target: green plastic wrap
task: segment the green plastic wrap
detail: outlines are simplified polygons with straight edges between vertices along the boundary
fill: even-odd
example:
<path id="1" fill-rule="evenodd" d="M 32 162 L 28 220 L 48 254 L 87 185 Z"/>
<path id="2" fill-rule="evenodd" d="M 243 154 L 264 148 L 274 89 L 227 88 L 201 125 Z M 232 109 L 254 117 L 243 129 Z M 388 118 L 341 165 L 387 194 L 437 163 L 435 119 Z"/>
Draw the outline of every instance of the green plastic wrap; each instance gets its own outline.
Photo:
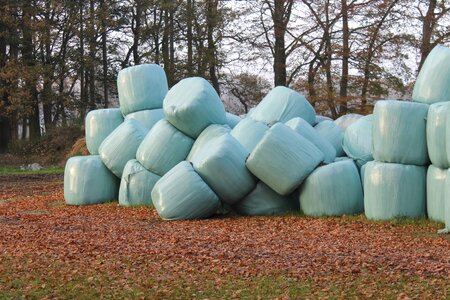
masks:
<path id="1" fill-rule="evenodd" d="M 289 127 L 281 123 L 277 123 L 270 128 L 249 156 L 246 164 L 249 170 L 257 177 L 275 191 L 281 195 L 287 195 L 293 192 L 303 181 L 324 159 L 323 153 L 312 143 Z"/>
<path id="2" fill-rule="evenodd" d="M 214 139 L 214 142 L 203 148 L 190 158 L 195 170 L 219 197 L 224 202 L 231 205 L 235 203 L 251 191 L 256 186 L 256 179 L 247 169 L 245 163 L 249 153 L 236 139 L 229 134 L 226 134 Z"/>
<path id="3" fill-rule="evenodd" d="M 134 119 L 142 123 L 149 130 L 160 120 L 165 118 L 163 109 L 152 109 L 150 110 L 145 110 L 132 113 L 128 114 L 125 118 L 125 120 L 130 119 Z"/>
<path id="4" fill-rule="evenodd" d="M 170 89 L 163 103 L 163 107 L 167 120 L 178 129 L 195 140 L 205 128 L 211 124 L 226 124 L 227 120 L 225 110 L 222 102 L 217 93 L 210 83 L 204 79 L 199 77 L 195 77 L 182 80 Z"/>
<path id="5" fill-rule="evenodd" d="M 72 157 L 66 161 L 64 176 L 64 194 L 65 202 L 70 205 L 84 205 L 105 203 L 117 199 L 119 186 L 119 180 L 105 166 L 98 155 Z"/>
<path id="6" fill-rule="evenodd" d="M 427 114 L 426 134 L 428 154 L 432 164 L 440 168 L 449 168 L 450 166 L 449 160 L 447 156 L 446 145 L 450 146 L 450 139 L 446 139 L 447 117 L 448 113 L 450 113 L 449 106 L 450 108 L 450 102 L 442 102 L 440 103 L 436 103 L 429 106 L 428 115 Z"/>
<path id="7" fill-rule="evenodd" d="M 364 202 L 365 214 L 369 219 L 380 220 L 392 219 L 398 217 L 407 217 L 416 218 L 425 216 L 426 198 L 426 167 L 411 165 L 406 165 L 391 163 L 385 163 L 374 161 L 366 163 L 364 178 Z"/>
<path id="8" fill-rule="evenodd" d="M 445 222 L 444 210 L 445 194 L 445 183 L 447 176 L 447 169 L 441 169 L 435 166 L 429 165 L 427 173 L 427 210 L 428 218 L 437 221 L 441 222 Z"/>
<path id="9" fill-rule="evenodd" d="M 363 186 L 364 184 L 364 180 L 365 174 L 366 164 L 365 164 L 361 166 L 359 171 L 360 171 L 361 182 Z"/>
<path id="10" fill-rule="evenodd" d="M 240 215 L 255 216 L 266 216 L 270 215 L 283 214 L 300 210 L 299 209 L 299 205 L 297 192 L 287 196 L 283 196 L 278 194 L 267 186 L 267 185 L 260 181 L 256 185 L 255 189 L 233 206 L 233 210 Z"/>
<path id="11" fill-rule="evenodd" d="M 137 150 L 136 155 L 137 160 L 148 170 L 158 175 L 162 176 L 180 162 L 185 160 L 194 142 L 195 141 L 177 129 L 166 120 L 165 119 L 158 121 L 145 137 Z"/>
<path id="12" fill-rule="evenodd" d="M 351 125 L 363 117 L 363 115 L 354 113 L 349 114 L 343 115 L 335 120 L 334 121 L 335 124 L 339 126 L 345 130 Z"/>
<path id="13" fill-rule="evenodd" d="M 230 128 L 234 128 L 241 120 L 241 118 L 239 116 L 226 112 L 227 123 Z"/>
<path id="14" fill-rule="evenodd" d="M 195 141 L 187 157 L 187 161 L 191 161 L 192 157 L 196 155 L 198 152 L 210 147 L 209 145 L 214 144 L 216 138 L 229 134 L 230 130 L 231 130 L 228 125 L 223 125 L 211 124 L 204 130 L 202 132 Z"/>
<path id="15" fill-rule="evenodd" d="M 120 109 L 116 108 L 112 108 L 108 109 L 99 109 L 91 111 L 86 115 L 85 123 L 85 127 L 86 145 L 90 154 L 94 155 L 98 155 L 98 149 L 100 145 L 107 136 L 116 128 L 122 123 L 124 119 Z"/>
<path id="16" fill-rule="evenodd" d="M 439 232 L 444 233 L 450 233 L 450 176 L 448 173 L 446 179 L 445 184 L 445 189 L 444 210 L 444 214 L 445 228 Z M 448 172 L 450 171 L 450 169 L 447 171 Z"/>
<path id="17" fill-rule="evenodd" d="M 191 219 L 202 219 L 212 217 L 220 207 L 220 202 L 217 196 L 195 171 L 189 162 L 183 161 L 178 164 L 162 177 L 156 184 L 151 193 L 154 205 L 161 218 L 168 220 Z"/>
<path id="18" fill-rule="evenodd" d="M 247 117 L 238 123 L 231 131 L 231 135 L 235 138 L 246 148 L 248 152 L 252 152 L 253 150 L 263 137 L 265 133 L 269 130 L 268 126 L 262 122 L 256 121 L 249 117 Z"/>
<path id="19" fill-rule="evenodd" d="M 307 122 L 301 118 L 297 117 L 292 119 L 285 123 L 285 124 L 304 137 L 314 144 L 317 148 L 323 152 L 324 156 L 324 163 L 330 163 L 335 161 L 336 155 L 336 151 L 333 145 L 315 131 L 315 129 Z"/>
<path id="20" fill-rule="evenodd" d="M 361 165 L 363 165 L 367 162 L 373 160 L 372 149 L 372 131 L 373 115 L 368 115 L 358 119 L 357 121 L 348 126 L 344 133 L 343 144 L 343 149 L 347 156 L 355 160 L 358 160 Z"/>
<path id="21" fill-rule="evenodd" d="M 438 102 L 450 101 L 450 49 L 441 45 L 436 45 L 428 55 L 419 73 L 414 86 L 412 97 L 414 101 L 430 104 Z"/>
<path id="22" fill-rule="evenodd" d="M 344 129 L 337 125 L 332 121 L 327 121 L 327 120 L 317 124 L 314 128 L 317 132 L 320 135 L 326 140 L 332 144 L 336 151 L 336 157 L 337 157 L 345 155 L 344 150 L 343 152 L 342 144 L 344 133 Z"/>
<path id="23" fill-rule="evenodd" d="M 300 202 L 300 207 L 304 214 L 308 216 L 337 216 L 355 214 L 360 213 L 364 211 L 364 204 L 362 186 L 359 173 L 353 161 L 349 160 L 342 160 L 344 161 L 335 162 L 315 169 L 306 179 L 301 186 L 299 198 Z"/>
<path id="24" fill-rule="evenodd" d="M 136 157 L 136 152 L 138 148 L 148 131 L 140 122 L 133 119 L 130 119 L 125 121 L 114 130 L 101 144 L 99 150 L 100 156 L 103 162 L 110 171 L 114 173 L 117 177 L 121 178 L 124 167 L 128 161 Z"/>
<path id="25" fill-rule="evenodd" d="M 153 206 L 151 195 L 151 191 L 156 183 L 161 177 L 145 169 L 136 159 L 129 160 L 125 166 L 120 184 L 119 195 L 119 204 L 122 206 Z"/>
<path id="26" fill-rule="evenodd" d="M 385 101 L 378 101 L 375 105 L 373 116 L 373 128 L 372 132 L 373 146 L 373 156 L 376 161 L 406 164 L 419 165 L 427 165 L 429 160 L 428 157 L 426 137 L 426 120 L 429 105 L 418 103 L 401 101 L 387 100 Z"/>
<path id="27" fill-rule="evenodd" d="M 277 86 L 271 90 L 255 108 L 248 113 L 248 116 L 256 120 L 264 123 L 270 126 L 278 122 L 284 123 L 293 118 L 298 117 L 302 118 L 312 125 L 315 124 L 316 116 L 314 109 L 304 96 L 293 90 L 283 86 Z"/>
<path id="28" fill-rule="evenodd" d="M 117 83 L 120 106 L 123 115 L 142 110 L 157 109 L 162 107 L 164 97 L 166 96 L 168 89 L 167 79 L 164 70 L 159 65 L 151 64 L 142 64 L 122 69 L 118 74 Z"/>

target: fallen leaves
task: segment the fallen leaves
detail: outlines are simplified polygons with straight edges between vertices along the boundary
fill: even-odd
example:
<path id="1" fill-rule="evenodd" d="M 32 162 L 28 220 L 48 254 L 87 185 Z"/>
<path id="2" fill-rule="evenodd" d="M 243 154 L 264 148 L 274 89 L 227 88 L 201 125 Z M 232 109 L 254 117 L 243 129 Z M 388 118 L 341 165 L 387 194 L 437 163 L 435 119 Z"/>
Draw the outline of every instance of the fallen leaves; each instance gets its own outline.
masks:
<path id="1" fill-rule="evenodd" d="M 120 274 L 117 284 L 128 290 L 137 278 L 154 274 L 168 280 L 178 274 L 215 274 L 219 276 L 237 276 L 244 280 L 262 276 L 287 276 L 301 280 L 313 279 L 315 284 L 324 290 L 327 284 L 339 282 L 344 285 L 351 285 L 354 278 L 375 278 L 396 280 L 402 276 L 417 276 L 432 285 L 438 285 L 448 280 L 450 272 L 450 242 L 448 237 L 434 235 L 437 227 L 433 225 L 422 227 L 369 222 L 362 217 L 330 218 L 308 218 L 297 216 L 265 217 L 223 217 L 200 221 L 161 221 L 154 210 L 145 207 L 131 208 L 120 207 L 115 203 L 81 207 L 67 206 L 63 204 L 62 178 L 53 175 L 37 182 L 32 178 L 26 177 L 2 178 L 0 185 L 0 198 L 9 200 L 0 204 L 0 259 L 7 259 L 18 273 L 34 270 L 44 269 L 59 275 L 64 282 L 71 282 L 81 276 L 86 276 L 86 282 L 95 286 L 97 281 L 96 274 Z M 369 280 L 366 287 L 360 287 L 369 295 L 377 295 Z M 239 298 L 242 291 L 236 290 L 230 296 Z M 409 294 L 399 294 L 399 299 L 407 299 Z M 195 281 L 198 275 L 192 275 L 189 280 Z M 0 290 L 6 285 L 0 279 Z"/>

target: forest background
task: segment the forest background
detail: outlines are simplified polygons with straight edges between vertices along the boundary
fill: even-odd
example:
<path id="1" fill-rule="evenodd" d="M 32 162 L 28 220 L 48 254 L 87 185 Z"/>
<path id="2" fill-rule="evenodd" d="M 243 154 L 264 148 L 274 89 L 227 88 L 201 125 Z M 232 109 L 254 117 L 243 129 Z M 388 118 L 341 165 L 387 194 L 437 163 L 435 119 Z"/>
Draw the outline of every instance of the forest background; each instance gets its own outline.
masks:
<path id="1" fill-rule="evenodd" d="M 258 1 L 180 0 L 159 1 L 155 0 L 15 0 L 0 0 L 0 149 L 21 149 L 26 152 L 23 141 L 31 142 L 40 140 L 63 128 L 81 128 L 87 111 L 100 108 L 118 107 L 116 81 L 117 73 L 125 67 L 146 63 L 156 63 L 164 67 L 170 87 L 188 76 L 200 76 L 208 79 L 223 99 L 227 110 L 236 114 L 244 114 L 259 102 L 272 87 L 280 85 L 287 86 L 304 94 L 319 113 L 335 118 L 346 113 L 369 113 L 375 101 L 382 98 L 409 99 L 416 76 L 427 55 L 435 45 L 450 43 L 450 0 L 263 0 Z"/>

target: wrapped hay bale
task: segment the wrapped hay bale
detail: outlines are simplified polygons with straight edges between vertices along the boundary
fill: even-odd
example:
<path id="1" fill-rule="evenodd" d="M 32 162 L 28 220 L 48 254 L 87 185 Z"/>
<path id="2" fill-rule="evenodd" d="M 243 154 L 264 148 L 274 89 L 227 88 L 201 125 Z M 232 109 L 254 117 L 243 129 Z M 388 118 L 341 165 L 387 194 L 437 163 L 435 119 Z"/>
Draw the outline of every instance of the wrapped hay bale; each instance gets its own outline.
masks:
<path id="1" fill-rule="evenodd" d="M 88 149 L 90 154 L 94 155 L 98 155 L 98 149 L 100 145 L 107 136 L 116 128 L 122 123 L 124 119 L 120 109 L 116 108 L 111 108 L 109 109 L 99 109 L 91 111 L 86 115 L 85 123 L 85 127 L 86 145 Z"/>
<path id="2" fill-rule="evenodd" d="M 209 145 L 214 143 L 216 138 L 229 134 L 230 130 L 231 130 L 228 125 L 222 125 L 212 124 L 202 131 L 202 132 L 195 141 L 187 157 L 187 161 L 191 161 L 192 157 L 196 155 L 199 152 L 206 148 L 210 147 Z"/>
<path id="3" fill-rule="evenodd" d="M 141 206 L 139 205 L 149 206 L 153 205 L 151 196 L 151 192 L 155 184 L 161 177 L 145 169 L 136 159 L 129 160 L 125 166 L 120 184 L 119 195 L 119 204 L 123 206 Z"/>
<path id="4" fill-rule="evenodd" d="M 269 128 L 267 125 L 261 122 L 253 120 L 252 118 L 247 117 L 239 122 L 231 131 L 231 135 L 235 138 L 246 148 L 248 152 L 251 152 L 263 137 L 266 132 Z"/>
<path id="5" fill-rule="evenodd" d="M 358 171 L 353 161 L 349 160 L 344 160 L 319 167 L 308 176 L 300 187 L 300 207 L 304 214 L 308 216 L 337 216 L 361 213 L 364 209 L 362 185 Z"/>
<path id="6" fill-rule="evenodd" d="M 334 119 L 334 123 L 340 127 L 345 130 L 351 125 L 363 117 L 363 115 L 354 113 L 349 114 L 343 115 L 335 120 Z"/>
<path id="7" fill-rule="evenodd" d="M 230 128 L 234 128 L 241 120 L 241 118 L 239 116 L 226 112 L 226 115 L 227 123 Z"/>
<path id="8" fill-rule="evenodd" d="M 450 148 L 450 139 L 447 143 L 446 132 L 446 125 L 447 115 L 449 112 L 450 102 L 443 102 L 441 103 L 437 103 L 430 105 L 427 116 L 426 127 L 426 137 L 428 154 L 432 164 L 440 168 L 449 168 L 450 166 L 449 160 L 447 156 L 446 145 L 448 142 Z"/>
<path id="9" fill-rule="evenodd" d="M 223 104 L 217 93 L 210 83 L 201 77 L 185 78 L 171 88 L 163 102 L 163 108 L 167 120 L 178 129 L 192 138 L 197 138 L 204 129 L 211 124 L 226 124 L 227 120 Z"/>
<path id="10" fill-rule="evenodd" d="M 142 123 L 146 128 L 150 130 L 159 120 L 164 119 L 164 113 L 163 109 L 151 109 L 149 110 L 144 110 L 131 113 L 130 112 L 127 116 L 126 114 L 125 120 L 130 119 L 134 119 Z"/>
<path id="11" fill-rule="evenodd" d="M 428 218 L 437 221 L 441 222 L 445 222 L 444 212 L 445 192 L 445 183 L 447 176 L 447 169 L 441 169 L 432 165 L 429 165 L 427 173 L 427 210 Z"/>
<path id="12" fill-rule="evenodd" d="M 267 185 L 260 181 L 251 192 L 233 206 L 234 211 L 241 215 L 252 216 L 264 216 L 282 214 L 297 211 L 299 210 L 299 205 L 298 196 L 295 192 L 291 195 L 285 196 L 280 195 L 268 187 Z"/>
<path id="13" fill-rule="evenodd" d="M 384 163 L 373 161 L 366 164 L 364 179 L 364 202 L 365 214 L 369 219 L 380 220 L 392 219 L 398 217 L 409 217 L 416 218 L 425 216 L 426 196 L 426 167 L 411 165 L 406 165 L 390 163 Z"/>
<path id="14" fill-rule="evenodd" d="M 310 124 L 315 124 L 315 119 L 316 115 L 314 109 L 304 96 L 293 90 L 283 86 L 277 86 L 270 91 L 254 109 L 249 112 L 248 116 L 257 121 L 262 122 L 270 126 L 278 122 L 284 123 L 293 118 L 297 117 L 301 117 Z"/>
<path id="15" fill-rule="evenodd" d="M 166 120 L 165 119 L 158 121 L 145 137 L 137 150 L 136 155 L 137 160 L 147 169 L 156 174 L 162 176 L 181 161 L 185 160 L 194 142 L 195 141 L 177 129 Z"/>
<path id="16" fill-rule="evenodd" d="M 151 193 L 153 203 L 160 217 L 167 220 L 192 219 L 202 219 L 210 217 L 216 213 L 220 206 L 220 202 L 217 196 L 195 171 L 189 162 L 183 161 L 178 164 L 162 177 L 156 184 Z"/>
<path id="17" fill-rule="evenodd" d="M 231 205 L 237 202 L 252 190 L 256 184 L 256 179 L 247 169 L 245 163 L 249 153 L 237 140 L 227 133 L 215 139 L 214 142 L 203 148 L 194 155 L 190 159 L 195 170 L 223 202 Z"/>
<path id="18" fill-rule="evenodd" d="M 148 131 L 149 130 L 139 122 L 133 119 L 130 119 L 125 121 L 114 130 L 102 143 L 99 148 L 100 156 L 103 162 L 110 171 L 114 173 L 117 177 L 121 178 L 124 167 L 128 161 L 135 158 L 137 150 Z"/>
<path id="19" fill-rule="evenodd" d="M 387 100 L 385 101 L 378 101 L 375 106 L 373 116 L 373 126 L 372 134 L 373 144 L 373 156 L 377 161 L 416 165 L 425 165 L 429 162 L 428 157 L 426 138 L 426 119 L 429 105 L 419 103 L 400 101 Z"/>
<path id="20" fill-rule="evenodd" d="M 444 198 L 445 196 L 444 203 L 444 214 L 445 228 L 439 231 L 439 233 L 450 233 L 450 177 L 448 173 L 447 174 L 447 175 L 445 183 L 445 189 L 444 194 L 445 192 Z"/>
<path id="21" fill-rule="evenodd" d="M 301 118 L 296 117 L 292 119 L 285 123 L 289 127 L 307 139 L 314 144 L 317 148 L 323 152 L 324 156 L 324 163 L 330 163 L 334 161 L 336 157 L 336 151 L 333 145 L 315 131 L 311 125 Z"/>
<path id="22" fill-rule="evenodd" d="M 414 86 L 412 97 L 413 101 L 429 104 L 446 101 L 450 101 L 450 84 L 449 86 L 450 78 L 450 49 L 441 45 L 437 45 L 428 55 L 419 73 Z"/>
<path id="23" fill-rule="evenodd" d="M 315 126 L 314 128 L 317 132 L 320 135 L 326 140 L 332 144 L 336 151 L 336 157 L 343 156 L 344 152 L 342 147 L 342 143 L 344 134 L 344 130 L 339 126 L 337 125 L 332 121 L 323 121 Z"/>
<path id="24" fill-rule="evenodd" d="M 282 195 L 287 195 L 293 192 L 314 169 L 317 166 L 324 160 L 324 155 L 316 146 L 287 126 L 281 123 L 277 123 L 268 130 L 263 138 L 251 153 L 247 160 L 246 164 L 249 170 L 257 177 L 275 191 Z"/>
<path id="25" fill-rule="evenodd" d="M 105 203 L 117 199 L 117 197 L 119 186 L 119 180 L 105 166 L 98 155 L 93 155 L 89 156 L 85 156 L 73 157 L 67 160 L 64 175 L 64 194 L 65 202 L 70 205 L 83 205 Z"/>
<path id="26" fill-rule="evenodd" d="M 118 74 L 117 83 L 120 108 L 124 116 L 130 113 L 143 110 L 157 109 L 162 107 L 164 97 L 166 96 L 168 89 L 167 79 L 164 70 L 159 65 L 153 64 L 142 64 L 122 69 Z"/>
<path id="27" fill-rule="evenodd" d="M 368 115 L 360 118 L 346 129 L 343 140 L 343 149 L 346 154 L 353 159 L 359 161 L 362 167 L 366 162 L 373 160 L 372 149 L 372 131 L 373 115 Z"/>

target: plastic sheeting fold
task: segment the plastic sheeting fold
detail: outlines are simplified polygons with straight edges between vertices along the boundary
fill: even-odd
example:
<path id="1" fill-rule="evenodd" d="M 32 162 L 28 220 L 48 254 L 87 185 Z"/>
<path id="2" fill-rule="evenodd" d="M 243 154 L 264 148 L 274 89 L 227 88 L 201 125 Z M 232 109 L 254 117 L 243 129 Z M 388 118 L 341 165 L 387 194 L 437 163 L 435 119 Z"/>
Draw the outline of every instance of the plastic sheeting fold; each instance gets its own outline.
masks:
<path id="1" fill-rule="evenodd" d="M 140 65 L 132 66 L 121 70 L 118 75 L 117 80 L 118 93 L 121 111 L 125 116 L 130 113 L 143 110 L 162 108 L 163 100 L 167 93 L 168 87 L 166 76 L 164 70 L 159 65 L 153 64 L 142 64 Z"/>
<path id="2" fill-rule="evenodd" d="M 364 179 L 364 201 L 365 215 L 370 219 L 381 220 L 392 219 L 398 217 L 407 217 L 416 218 L 425 216 L 426 198 L 426 167 L 420 166 L 378 162 L 373 161 L 366 164 Z"/>
<path id="3" fill-rule="evenodd" d="M 108 109 L 99 109 L 91 111 L 86 115 L 85 123 L 85 127 L 86 145 L 90 154 L 95 155 L 99 155 L 98 149 L 100 145 L 107 136 L 116 128 L 122 123 L 124 119 L 121 111 L 117 108 L 112 108 Z"/>
<path id="4" fill-rule="evenodd" d="M 281 214 L 297 211 L 299 210 L 298 193 L 294 192 L 293 194 L 286 196 L 280 195 L 271 189 L 265 184 L 263 182 L 259 181 L 254 189 L 247 195 L 233 206 L 234 211 L 241 215 L 256 216 L 263 216 Z"/>
<path id="5" fill-rule="evenodd" d="M 144 110 L 128 114 L 125 118 L 125 120 L 130 119 L 135 119 L 143 124 L 146 128 L 150 130 L 159 120 L 164 119 L 164 112 L 162 108 L 158 109 Z"/>
<path id="6" fill-rule="evenodd" d="M 178 129 L 192 138 L 197 138 L 204 129 L 211 124 L 226 124 L 227 120 L 225 110 L 222 102 L 217 93 L 210 83 L 204 79 L 199 77 L 185 78 L 171 88 L 163 102 L 163 107 L 165 114 L 167 120 Z"/>
<path id="7" fill-rule="evenodd" d="M 117 199 L 119 186 L 119 180 L 105 166 L 98 155 L 93 155 L 89 156 L 85 156 L 73 157 L 67 160 L 64 175 L 64 194 L 65 202 L 70 205 L 81 205 L 98 204 L 108 202 Z"/>
<path id="8" fill-rule="evenodd" d="M 342 143 L 344 134 L 344 129 L 337 125 L 332 121 L 327 121 L 327 120 L 317 124 L 314 128 L 317 132 L 320 135 L 325 139 L 332 144 L 336 151 L 336 157 L 343 156 L 344 152 L 342 147 Z"/>
<path id="9" fill-rule="evenodd" d="M 183 161 L 174 167 L 159 180 L 153 189 L 151 194 L 154 206 L 161 218 L 169 220 L 190 219 L 201 219 L 208 218 L 214 215 L 220 206 L 220 202 L 217 196 L 195 171 L 189 162 Z"/>
<path id="10" fill-rule="evenodd" d="M 447 176 L 447 169 L 441 169 L 435 166 L 429 165 L 427 173 L 427 210 L 428 218 L 437 221 L 441 222 L 445 222 L 444 210 L 445 196 L 445 183 Z"/>
<path id="11" fill-rule="evenodd" d="M 227 123 L 230 128 L 234 128 L 241 120 L 242 119 L 238 116 L 228 112 L 226 112 Z"/>
<path id="12" fill-rule="evenodd" d="M 156 183 L 161 177 L 145 169 L 136 159 L 129 160 L 125 166 L 120 184 L 119 195 L 119 204 L 123 206 L 153 206 L 151 195 L 151 191 Z"/>
<path id="13" fill-rule="evenodd" d="M 239 141 L 247 150 L 247 151 L 252 152 L 253 150 L 263 137 L 266 132 L 270 128 L 265 124 L 255 120 L 249 117 L 247 117 L 239 122 L 231 131 L 231 135 Z"/>
<path id="14" fill-rule="evenodd" d="M 353 161 L 349 160 L 342 160 L 344 161 L 335 162 L 315 169 L 306 179 L 300 187 L 300 207 L 304 214 L 308 216 L 337 216 L 361 213 L 364 209 L 363 195 L 362 186 L 359 173 Z"/>
<path id="15" fill-rule="evenodd" d="M 136 155 L 137 160 L 147 169 L 156 174 L 162 176 L 181 161 L 185 160 L 194 142 L 195 141 L 177 129 L 166 120 L 164 119 L 158 122 L 149 132 L 145 137 L 137 150 Z"/>
<path id="16" fill-rule="evenodd" d="M 133 119 L 130 119 L 125 121 L 114 130 L 101 144 L 99 150 L 100 156 L 103 162 L 110 171 L 114 173 L 117 177 L 121 178 L 123 170 L 127 162 L 135 157 L 138 148 L 148 131 L 140 122 Z"/>
<path id="17" fill-rule="evenodd" d="M 438 102 L 450 101 L 450 49 L 441 45 L 437 45 L 428 55 L 417 77 L 414 87 L 412 97 L 414 101 L 430 104 Z"/>
<path id="18" fill-rule="evenodd" d="M 388 100 L 384 101 L 378 101 L 375 105 L 373 116 L 373 129 L 372 133 L 373 143 L 373 156 L 377 161 L 416 165 L 425 165 L 429 162 L 427 149 L 426 132 L 426 120 L 429 106 L 427 104 L 401 101 Z"/>
<path id="19" fill-rule="evenodd" d="M 346 154 L 354 160 L 358 160 L 362 167 L 366 162 L 373 160 L 372 149 L 372 131 L 373 115 L 368 115 L 358 119 L 357 121 L 348 126 L 344 134 L 343 145 L 343 149 Z"/>
<path id="20" fill-rule="evenodd" d="M 336 155 L 336 151 L 332 144 L 316 132 L 314 128 L 307 122 L 301 118 L 296 117 L 292 119 L 285 123 L 288 126 L 314 144 L 317 148 L 323 152 L 324 156 L 324 163 L 330 163 L 335 161 Z"/>
<path id="21" fill-rule="evenodd" d="M 440 168 L 449 168 L 450 166 L 449 160 L 447 156 L 446 146 L 448 142 L 450 147 L 450 138 L 447 142 L 446 133 L 447 127 L 446 123 L 448 113 L 450 113 L 449 106 L 450 108 L 450 102 L 446 102 L 444 103 L 436 103 L 429 106 L 427 118 L 426 131 L 427 146 L 428 152 L 429 157 L 432 164 Z"/>
<path id="22" fill-rule="evenodd" d="M 354 113 L 349 114 L 343 115 L 335 120 L 334 121 L 335 124 L 339 126 L 343 129 L 345 130 L 351 125 L 363 117 L 363 115 Z"/>
<path id="23" fill-rule="evenodd" d="M 225 134 L 215 139 L 214 142 L 203 148 L 190 158 L 195 170 L 219 197 L 224 202 L 231 205 L 238 201 L 252 190 L 256 184 L 256 179 L 247 169 L 245 163 L 249 153 L 238 141 L 229 134 Z"/>
<path id="24" fill-rule="evenodd" d="M 249 170 L 257 177 L 275 191 L 282 195 L 287 195 L 294 191 L 313 170 L 318 165 L 324 160 L 324 155 L 316 146 L 287 126 L 281 123 L 277 123 L 270 128 L 249 156 L 246 164 Z"/>
<path id="25" fill-rule="evenodd" d="M 188 155 L 186 160 L 191 161 L 192 157 L 194 156 L 199 152 L 206 148 L 210 147 L 209 145 L 214 143 L 215 139 L 225 135 L 229 134 L 231 130 L 228 125 L 221 125 L 213 124 L 205 128 L 195 141 Z"/>
<path id="26" fill-rule="evenodd" d="M 283 86 L 277 86 L 270 91 L 255 108 L 248 113 L 248 117 L 250 117 L 257 121 L 262 122 L 270 126 L 278 122 L 284 123 L 293 118 L 298 117 L 302 118 L 311 124 L 315 124 L 316 116 L 315 111 L 311 104 L 306 99 L 304 96 L 293 90 Z"/>

